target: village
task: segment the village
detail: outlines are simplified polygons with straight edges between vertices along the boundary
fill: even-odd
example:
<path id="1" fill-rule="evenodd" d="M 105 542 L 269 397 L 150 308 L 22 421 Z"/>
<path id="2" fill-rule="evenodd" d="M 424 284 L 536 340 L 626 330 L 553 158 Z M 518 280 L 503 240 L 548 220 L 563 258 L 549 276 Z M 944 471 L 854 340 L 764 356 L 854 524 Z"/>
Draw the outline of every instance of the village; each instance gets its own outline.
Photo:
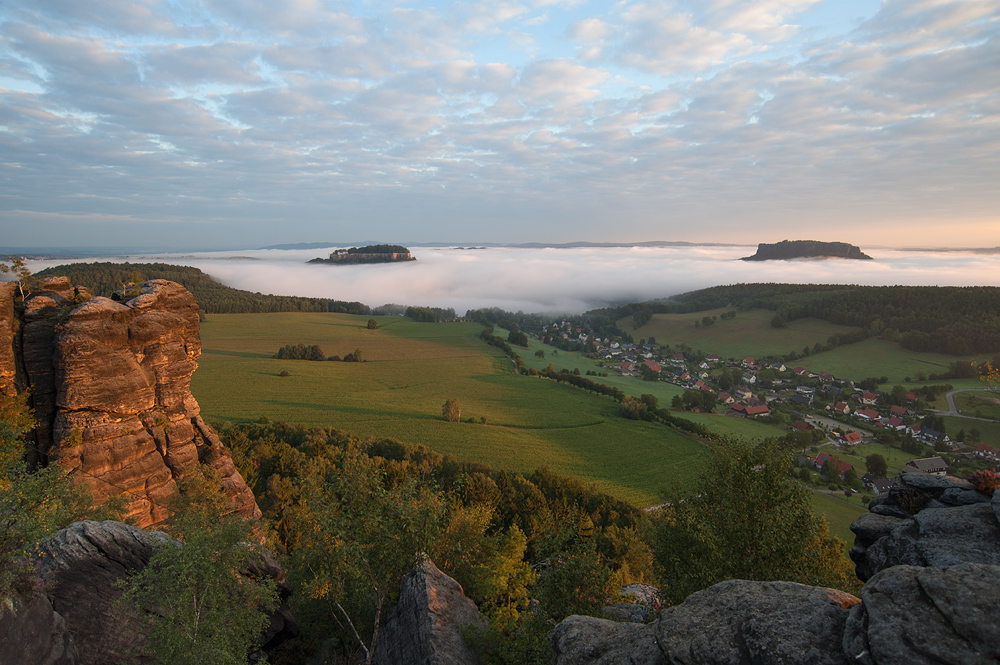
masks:
<path id="1" fill-rule="evenodd" d="M 802 479 L 829 492 L 886 494 L 893 485 L 893 477 L 839 460 L 838 451 L 849 452 L 867 443 L 882 442 L 912 454 L 915 458 L 902 465 L 901 471 L 944 476 L 952 465 L 995 464 L 1000 460 L 1000 448 L 982 441 L 976 428 L 950 437 L 938 412 L 928 407 L 928 403 L 951 388 L 948 384 L 927 386 L 915 391 L 897 385 L 888 392 L 878 390 L 879 380 L 842 377 L 787 364 L 779 359 L 729 358 L 684 347 L 680 350 L 657 344 L 655 339 L 632 341 L 599 337 L 564 320 L 542 328 L 541 341 L 567 349 L 578 348 L 608 371 L 639 380 L 667 382 L 685 390 L 672 400 L 672 409 L 762 420 L 801 435 L 795 438 L 805 444 L 796 462 L 801 470 L 818 472 L 818 476 L 803 472 Z"/>

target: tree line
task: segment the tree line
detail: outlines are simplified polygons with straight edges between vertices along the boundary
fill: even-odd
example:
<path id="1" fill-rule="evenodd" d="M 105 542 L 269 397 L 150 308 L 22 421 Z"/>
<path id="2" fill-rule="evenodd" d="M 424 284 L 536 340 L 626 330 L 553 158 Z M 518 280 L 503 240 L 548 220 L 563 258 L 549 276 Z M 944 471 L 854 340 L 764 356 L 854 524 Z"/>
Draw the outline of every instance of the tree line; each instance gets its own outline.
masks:
<path id="1" fill-rule="evenodd" d="M 87 287 L 94 295 L 109 297 L 115 292 L 125 290 L 131 285 L 153 279 L 165 279 L 179 283 L 192 293 L 202 312 L 209 313 L 332 312 L 354 314 L 369 314 L 369 308 L 361 302 L 348 302 L 325 298 L 312 298 L 264 294 L 237 289 L 223 285 L 197 268 L 157 263 L 129 263 L 96 262 L 67 264 L 44 269 L 34 275 L 41 279 L 57 276 L 67 276 L 73 284 Z"/>

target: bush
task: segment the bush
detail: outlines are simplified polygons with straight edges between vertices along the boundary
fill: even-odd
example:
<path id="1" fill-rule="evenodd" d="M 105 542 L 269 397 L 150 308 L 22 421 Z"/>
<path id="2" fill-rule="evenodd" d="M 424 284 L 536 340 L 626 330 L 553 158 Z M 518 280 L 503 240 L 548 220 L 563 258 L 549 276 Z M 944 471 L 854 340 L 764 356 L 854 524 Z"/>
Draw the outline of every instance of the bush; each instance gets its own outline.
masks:
<path id="1" fill-rule="evenodd" d="M 450 422 L 460 422 L 461 418 L 461 409 L 457 399 L 449 399 L 443 404 L 442 412 L 444 419 Z"/>

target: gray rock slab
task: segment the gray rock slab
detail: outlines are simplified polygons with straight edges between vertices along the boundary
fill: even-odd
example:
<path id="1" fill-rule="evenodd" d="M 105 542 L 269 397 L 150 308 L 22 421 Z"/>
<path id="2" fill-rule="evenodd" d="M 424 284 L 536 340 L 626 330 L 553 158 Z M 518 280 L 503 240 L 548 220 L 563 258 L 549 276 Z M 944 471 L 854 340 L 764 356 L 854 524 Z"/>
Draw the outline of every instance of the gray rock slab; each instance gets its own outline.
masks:
<path id="1" fill-rule="evenodd" d="M 667 662 L 657 645 L 655 625 L 624 623 L 591 617 L 574 615 L 567 618 L 558 624 L 549 635 L 555 656 L 555 665 L 663 665 Z"/>
<path id="2" fill-rule="evenodd" d="M 847 661 L 840 647 L 849 607 L 858 602 L 856 597 L 841 591 L 786 582 L 760 582 L 730 580 L 691 595 L 682 604 L 663 611 L 657 625 L 657 640 L 669 663 L 673 665 L 791 665 L 795 663 L 811 663 L 817 665 L 842 665 Z"/>
<path id="3" fill-rule="evenodd" d="M 898 566 L 880 572 L 871 579 L 861 592 L 862 603 L 853 608 L 844 630 L 843 649 L 853 662 L 863 665 L 918 665 L 925 664 L 983 665 L 1000 663 L 1000 567 L 970 563 L 945 568 Z"/>

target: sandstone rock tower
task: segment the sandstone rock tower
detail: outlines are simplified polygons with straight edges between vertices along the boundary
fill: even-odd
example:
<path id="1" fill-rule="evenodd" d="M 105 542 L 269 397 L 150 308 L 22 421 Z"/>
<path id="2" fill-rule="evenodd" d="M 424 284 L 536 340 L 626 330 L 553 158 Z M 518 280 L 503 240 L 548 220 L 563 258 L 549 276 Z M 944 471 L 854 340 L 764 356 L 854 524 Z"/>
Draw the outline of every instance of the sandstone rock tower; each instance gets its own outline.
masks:
<path id="1" fill-rule="evenodd" d="M 137 295 L 113 299 L 94 297 L 72 287 L 66 278 L 53 278 L 26 299 L 21 330 L 13 308 L 13 291 L 5 284 L 0 291 L 0 393 L 9 394 L 30 388 L 37 423 L 33 461 L 63 466 L 91 491 L 98 503 L 112 495 L 124 493 L 130 502 L 129 513 L 141 528 L 162 522 L 167 517 L 166 500 L 177 492 L 176 481 L 200 463 L 217 468 L 233 511 L 252 518 L 261 515 L 254 498 L 213 429 L 201 419 L 199 405 L 190 392 L 190 380 L 201 352 L 198 307 L 190 293 L 179 284 L 160 279 L 139 284 Z"/>

